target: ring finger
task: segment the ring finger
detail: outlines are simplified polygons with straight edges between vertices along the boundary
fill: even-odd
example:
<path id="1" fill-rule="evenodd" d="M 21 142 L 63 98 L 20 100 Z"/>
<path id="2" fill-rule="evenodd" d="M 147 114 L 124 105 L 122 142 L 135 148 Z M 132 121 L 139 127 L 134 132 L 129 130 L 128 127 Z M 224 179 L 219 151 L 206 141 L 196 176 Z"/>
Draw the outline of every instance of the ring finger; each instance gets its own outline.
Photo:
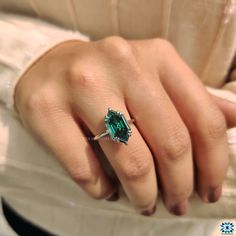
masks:
<path id="1" fill-rule="evenodd" d="M 157 195 L 157 183 L 154 164 L 152 155 L 149 149 L 135 125 L 136 124 L 131 124 L 132 132 L 132 137 L 129 138 L 128 145 L 121 144 L 110 139 L 100 139 L 99 143 L 104 152 L 116 173 L 127 195 L 131 202 L 139 212 L 145 215 L 151 215 L 154 211 Z M 97 95 L 99 99 L 90 96 L 90 101 L 88 105 L 88 95 L 80 96 L 78 104 L 75 104 L 77 113 L 80 118 L 92 132 L 95 135 L 105 130 L 104 117 L 106 115 L 108 107 L 113 107 L 111 108 L 117 111 L 121 111 L 128 120 L 130 118 L 124 102 L 121 98 L 111 93 L 104 92 Z"/>
<path id="2" fill-rule="evenodd" d="M 151 84 L 150 82 L 144 83 L 143 78 L 135 82 L 137 83 L 135 87 L 130 83 L 128 83 L 126 92 L 128 108 L 137 121 L 137 126 L 142 133 L 152 150 L 156 160 L 158 175 L 159 173 L 164 192 L 164 200 L 167 207 L 173 214 L 180 215 L 186 213 L 188 203 L 188 199 L 192 192 L 193 188 L 193 168 L 191 142 L 187 129 L 168 96 L 164 90 L 160 82 Z M 143 77 L 149 77 L 152 75 L 143 75 Z M 147 81 L 151 81 L 149 78 Z"/>

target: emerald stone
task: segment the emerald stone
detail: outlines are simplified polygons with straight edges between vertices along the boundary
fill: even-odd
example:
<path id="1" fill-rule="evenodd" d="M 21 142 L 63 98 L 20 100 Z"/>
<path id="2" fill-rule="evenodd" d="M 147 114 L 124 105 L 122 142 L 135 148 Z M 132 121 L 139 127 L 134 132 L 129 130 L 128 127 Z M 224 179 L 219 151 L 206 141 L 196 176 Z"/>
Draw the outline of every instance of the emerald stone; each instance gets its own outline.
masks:
<path id="1" fill-rule="evenodd" d="M 107 115 L 105 117 L 105 124 L 108 132 L 112 140 L 123 143 L 128 144 L 128 140 L 131 135 L 131 129 L 128 123 L 128 122 L 124 116 L 123 113 L 115 111 L 109 108 L 108 111 Z"/>

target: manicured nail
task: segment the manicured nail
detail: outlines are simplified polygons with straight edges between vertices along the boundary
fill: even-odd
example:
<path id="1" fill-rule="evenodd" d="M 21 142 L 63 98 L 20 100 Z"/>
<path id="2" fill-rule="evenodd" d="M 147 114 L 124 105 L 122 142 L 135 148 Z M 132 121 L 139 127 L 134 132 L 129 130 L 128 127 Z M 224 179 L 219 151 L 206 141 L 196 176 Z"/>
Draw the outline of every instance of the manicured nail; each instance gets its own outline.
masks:
<path id="1" fill-rule="evenodd" d="M 156 210 L 156 205 L 151 209 L 142 211 L 141 214 L 144 216 L 150 216 L 154 214 Z"/>
<path id="2" fill-rule="evenodd" d="M 107 198 L 105 199 L 108 201 L 117 201 L 119 198 L 119 193 L 118 192 L 114 192 Z"/>
<path id="3" fill-rule="evenodd" d="M 188 202 L 189 201 L 185 200 L 184 201 L 177 204 L 173 206 L 170 210 L 170 212 L 174 214 L 174 215 L 181 216 L 185 214 L 186 214 L 188 206 Z"/>
<path id="4" fill-rule="evenodd" d="M 221 195 L 222 191 L 222 187 L 220 185 L 219 187 L 212 189 L 209 190 L 208 195 L 208 201 L 209 203 L 213 203 L 218 201 Z"/>

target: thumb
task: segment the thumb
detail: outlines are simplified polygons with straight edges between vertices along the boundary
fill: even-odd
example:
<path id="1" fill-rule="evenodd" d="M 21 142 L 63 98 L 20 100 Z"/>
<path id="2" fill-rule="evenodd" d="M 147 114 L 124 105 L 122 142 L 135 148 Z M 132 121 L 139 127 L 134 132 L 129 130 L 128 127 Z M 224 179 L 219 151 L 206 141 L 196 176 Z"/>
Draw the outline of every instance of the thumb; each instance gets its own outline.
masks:
<path id="1" fill-rule="evenodd" d="M 227 124 L 229 128 L 236 127 L 236 102 L 234 102 L 230 100 L 216 96 L 211 94 L 211 96 L 223 113 L 225 117 Z"/>

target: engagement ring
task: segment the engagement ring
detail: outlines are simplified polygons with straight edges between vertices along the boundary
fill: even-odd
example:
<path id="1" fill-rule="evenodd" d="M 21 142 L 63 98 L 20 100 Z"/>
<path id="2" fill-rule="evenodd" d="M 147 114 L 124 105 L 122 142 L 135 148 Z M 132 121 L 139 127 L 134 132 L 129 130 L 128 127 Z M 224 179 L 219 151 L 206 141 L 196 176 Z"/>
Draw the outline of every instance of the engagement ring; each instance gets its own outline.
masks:
<path id="1" fill-rule="evenodd" d="M 128 144 L 128 140 L 132 133 L 131 129 L 129 125 L 130 124 L 134 123 L 134 119 L 127 120 L 122 112 L 112 110 L 111 108 L 108 108 L 108 112 L 106 116 L 105 117 L 105 121 L 106 131 L 103 132 L 97 135 L 93 138 L 93 140 L 97 140 L 107 135 L 110 135 L 111 139 L 117 142 L 119 142 L 123 143 L 127 145 Z"/>

